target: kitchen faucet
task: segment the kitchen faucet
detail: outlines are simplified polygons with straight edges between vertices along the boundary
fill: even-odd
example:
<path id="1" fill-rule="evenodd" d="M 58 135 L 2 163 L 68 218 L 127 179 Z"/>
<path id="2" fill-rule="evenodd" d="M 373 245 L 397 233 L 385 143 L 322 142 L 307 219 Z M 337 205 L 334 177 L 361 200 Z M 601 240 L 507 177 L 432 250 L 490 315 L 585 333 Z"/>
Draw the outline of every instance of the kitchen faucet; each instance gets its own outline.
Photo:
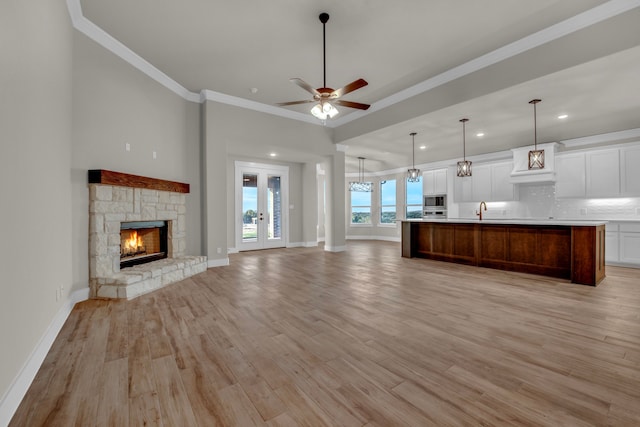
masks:
<path id="1" fill-rule="evenodd" d="M 485 201 L 482 201 L 480 202 L 479 211 L 476 211 L 476 215 L 479 216 L 479 219 L 481 222 L 482 218 L 482 208 L 484 205 L 484 211 L 488 210 L 487 209 L 487 207 Z"/>

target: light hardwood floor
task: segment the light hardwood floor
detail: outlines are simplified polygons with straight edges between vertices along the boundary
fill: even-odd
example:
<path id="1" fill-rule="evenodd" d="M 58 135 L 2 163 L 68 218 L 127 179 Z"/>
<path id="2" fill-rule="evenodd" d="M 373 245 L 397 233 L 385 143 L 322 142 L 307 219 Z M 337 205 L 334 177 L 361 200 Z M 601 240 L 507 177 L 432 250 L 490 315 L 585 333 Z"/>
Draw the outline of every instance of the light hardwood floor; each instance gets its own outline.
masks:
<path id="1" fill-rule="evenodd" d="M 319 249 L 298 248 L 231 254 L 231 266 L 214 269 L 131 301 L 86 301 L 75 306 L 10 426 L 317 426 L 405 426 L 486 425 L 610 426 L 640 425 L 640 270 L 608 267 L 606 280 L 596 288 L 543 277 L 401 257 L 398 243 L 349 241 L 347 253 L 328 253 Z"/>

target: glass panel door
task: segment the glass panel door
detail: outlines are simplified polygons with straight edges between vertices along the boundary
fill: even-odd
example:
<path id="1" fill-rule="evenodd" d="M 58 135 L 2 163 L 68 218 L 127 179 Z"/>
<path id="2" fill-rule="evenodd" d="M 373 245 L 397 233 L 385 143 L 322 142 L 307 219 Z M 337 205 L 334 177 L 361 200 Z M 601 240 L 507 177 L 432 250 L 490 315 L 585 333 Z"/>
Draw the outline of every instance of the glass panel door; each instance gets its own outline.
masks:
<path id="1" fill-rule="evenodd" d="M 258 174 L 243 173 L 242 188 L 242 242 L 245 243 L 249 242 L 253 243 L 257 242 L 258 210 Z"/>
<path id="2" fill-rule="evenodd" d="M 287 187 L 286 182 L 288 175 L 288 168 L 266 165 L 262 167 L 251 165 L 240 167 L 236 166 L 236 175 L 241 187 L 237 194 L 240 200 L 236 205 L 238 230 L 238 250 L 251 250 L 281 247 L 286 246 L 285 232 L 286 226 Z"/>

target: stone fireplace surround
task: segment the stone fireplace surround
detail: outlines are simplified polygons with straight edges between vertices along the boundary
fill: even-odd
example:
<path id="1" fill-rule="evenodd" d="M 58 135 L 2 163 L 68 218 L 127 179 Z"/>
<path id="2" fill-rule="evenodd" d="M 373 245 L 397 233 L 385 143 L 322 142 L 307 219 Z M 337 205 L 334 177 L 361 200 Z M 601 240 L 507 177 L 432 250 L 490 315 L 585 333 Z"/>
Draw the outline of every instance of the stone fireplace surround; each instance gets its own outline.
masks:
<path id="1" fill-rule="evenodd" d="M 102 170 L 90 170 L 89 175 L 89 252 L 90 298 L 118 298 L 131 299 L 207 270 L 207 260 L 205 256 L 186 256 L 186 206 L 185 193 L 189 192 L 189 184 L 179 183 Z M 120 269 L 120 223 L 127 221 L 168 221 L 168 258 L 131 267 Z"/>

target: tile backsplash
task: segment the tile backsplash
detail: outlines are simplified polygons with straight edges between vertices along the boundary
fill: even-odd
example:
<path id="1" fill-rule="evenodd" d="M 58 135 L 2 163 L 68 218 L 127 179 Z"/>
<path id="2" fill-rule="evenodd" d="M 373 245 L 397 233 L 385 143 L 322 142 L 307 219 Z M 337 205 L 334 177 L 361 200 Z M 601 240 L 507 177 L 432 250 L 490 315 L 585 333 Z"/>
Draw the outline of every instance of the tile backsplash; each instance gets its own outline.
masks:
<path id="1" fill-rule="evenodd" d="M 640 220 L 640 198 L 574 199 L 555 199 L 555 184 L 520 184 L 519 193 L 519 201 L 505 202 L 489 202 L 487 211 L 483 213 L 483 217 L 498 219 L 502 218 L 569 219 L 630 220 Z M 476 218 L 475 212 L 478 208 L 478 203 L 458 203 L 458 218 Z"/>

